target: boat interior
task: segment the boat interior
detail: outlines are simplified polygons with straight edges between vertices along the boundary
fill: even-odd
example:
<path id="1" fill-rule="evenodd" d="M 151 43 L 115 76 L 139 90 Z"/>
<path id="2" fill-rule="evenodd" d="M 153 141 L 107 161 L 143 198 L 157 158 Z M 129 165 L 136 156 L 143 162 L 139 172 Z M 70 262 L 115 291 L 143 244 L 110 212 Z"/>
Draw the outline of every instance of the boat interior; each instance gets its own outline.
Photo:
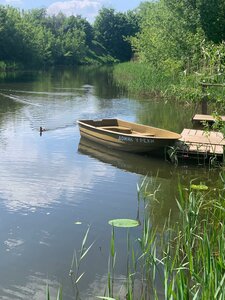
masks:
<path id="1" fill-rule="evenodd" d="M 83 124 L 83 126 L 89 126 L 93 131 L 93 128 L 99 129 L 103 131 L 107 131 L 112 132 L 128 135 L 146 137 L 153 137 L 157 139 L 167 139 L 176 140 L 180 138 L 181 136 L 177 133 L 162 129 L 146 125 L 139 124 L 131 122 L 118 119 L 102 119 L 98 120 L 79 120 L 80 125 Z"/>
<path id="2" fill-rule="evenodd" d="M 149 128 L 144 127 L 146 126 L 131 123 L 124 121 L 116 119 L 104 119 L 100 120 L 88 120 L 82 121 L 85 123 L 92 126 L 96 127 L 100 129 L 111 131 L 119 133 L 132 135 L 151 136 L 155 136 L 155 132 L 150 132 Z"/>

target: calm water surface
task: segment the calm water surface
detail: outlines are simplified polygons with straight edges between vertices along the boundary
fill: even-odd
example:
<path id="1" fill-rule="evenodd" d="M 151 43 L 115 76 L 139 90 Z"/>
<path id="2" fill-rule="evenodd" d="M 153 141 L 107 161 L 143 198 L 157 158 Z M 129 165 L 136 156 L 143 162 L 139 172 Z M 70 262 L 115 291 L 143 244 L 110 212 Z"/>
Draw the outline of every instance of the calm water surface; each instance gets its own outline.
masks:
<path id="1" fill-rule="evenodd" d="M 81 68 L 75 71 L 65 70 L 42 73 L 28 73 L 10 76 L 0 81 L 0 293 L 0 299 L 45 299 L 45 290 L 48 283 L 53 298 L 58 287 L 63 286 L 64 299 L 75 299 L 69 273 L 74 249 L 78 252 L 89 223 L 91 226 L 88 243 L 96 242 L 81 265 L 81 272 L 86 272 L 79 284 L 81 299 L 94 299 L 94 295 L 102 295 L 107 285 L 107 267 L 111 229 L 107 221 L 116 218 L 137 218 L 137 196 L 136 185 L 148 174 L 151 189 L 160 186 L 157 196 L 158 204 L 154 203 L 154 215 L 151 223 L 162 224 L 170 210 L 175 220 L 177 215 L 175 196 L 178 180 L 188 188 L 190 180 L 195 178 L 197 182 L 202 181 L 212 187 L 218 179 L 217 171 L 206 168 L 182 165 L 175 167 L 162 159 L 114 152 L 81 140 L 75 120 L 87 118 L 119 118 L 181 132 L 184 127 L 191 127 L 190 119 L 194 109 L 189 106 L 161 103 L 153 99 L 145 99 L 129 98 L 113 84 L 110 69 Z M 125 249 L 126 245 L 126 229 L 116 231 L 118 259 L 116 270 L 119 288 L 126 271 Z M 40 125 L 48 130 L 40 137 L 39 130 Z M 133 229 L 131 234 L 138 235 L 138 229 Z M 74 222 L 81 222 L 80 226 Z"/>

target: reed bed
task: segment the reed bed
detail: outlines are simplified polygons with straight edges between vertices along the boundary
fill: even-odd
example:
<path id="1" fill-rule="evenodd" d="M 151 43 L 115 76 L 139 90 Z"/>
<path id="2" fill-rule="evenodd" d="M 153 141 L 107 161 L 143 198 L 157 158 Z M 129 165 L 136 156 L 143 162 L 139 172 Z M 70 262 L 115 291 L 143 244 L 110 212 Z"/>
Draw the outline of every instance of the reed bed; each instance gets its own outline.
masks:
<path id="1" fill-rule="evenodd" d="M 176 201 L 179 208 L 179 220 L 173 225 L 169 215 L 161 232 L 151 226 L 151 218 L 148 210 L 151 206 L 151 202 L 155 195 L 146 193 L 145 184 L 139 189 L 138 196 L 145 204 L 145 209 L 142 222 L 141 235 L 137 240 L 139 248 L 132 246 L 130 240 L 128 232 L 127 262 L 126 299 L 132 300 L 163 299 L 225 299 L 225 227 L 224 223 L 225 215 L 225 201 L 224 188 L 215 191 L 215 189 L 212 194 L 205 185 L 191 185 L 188 191 L 179 186 L 179 199 Z M 123 299 L 124 295 L 114 295 L 112 292 L 113 289 L 111 284 L 108 294 L 101 298 Z M 116 236 L 115 229 L 113 229 L 112 239 L 114 242 Z M 115 264 L 115 255 L 111 255 Z M 112 276 L 115 271 L 115 266 L 113 272 L 109 272 Z M 115 253 L 115 244 L 113 247 Z"/>
<path id="2" fill-rule="evenodd" d="M 117 258 L 116 245 L 116 235 L 118 228 L 112 226 L 112 231 L 109 250 L 108 277 L 104 295 L 96 295 L 96 299 L 115 300 L 125 299 L 130 300 L 168 299 L 172 300 L 191 299 L 225 299 L 225 204 L 225 176 L 221 173 L 222 188 L 210 190 L 206 185 L 195 185 L 191 183 L 188 189 L 178 185 L 179 197 L 176 201 L 179 209 L 179 216 L 176 222 L 172 222 L 169 215 L 163 227 L 159 229 L 151 223 L 151 212 L 152 202 L 157 200 L 157 192 L 160 187 L 154 187 L 154 192 L 149 192 L 148 183 L 146 178 L 138 188 L 138 208 L 141 203 L 144 209 L 137 217 L 141 227 L 140 236 L 134 241 L 131 234 L 132 227 L 127 229 L 127 245 L 126 280 L 121 282 L 123 294 L 116 294 L 114 288 Z M 78 284 L 80 263 L 92 246 L 86 247 L 87 232 L 82 243 L 80 259 L 76 259 L 75 283 Z M 47 300 L 51 299 L 48 291 Z M 57 299 L 62 299 L 60 292 Z"/>
<path id="3" fill-rule="evenodd" d="M 155 98 L 175 99 L 181 101 L 196 102 L 200 101 L 205 96 L 212 104 L 216 103 L 216 107 L 218 110 L 218 105 L 224 109 L 224 103 L 225 87 L 223 84 L 220 86 L 211 86 L 205 91 L 202 90 L 201 82 L 215 83 L 215 75 L 213 78 L 209 78 L 202 73 L 195 72 L 188 74 L 184 71 L 171 69 L 161 69 L 149 64 L 147 64 L 136 62 L 129 62 L 118 64 L 114 67 L 113 76 L 116 83 L 119 87 L 123 88 L 131 95 L 137 95 Z M 216 79 L 216 83 L 224 83 L 224 77 L 222 78 Z"/>
<path id="4" fill-rule="evenodd" d="M 176 76 L 170 75 L 163 72 L 147 64 L 128 62 L 129 63 L 124 63 L 116 65 L 113 72 L 115 82 L 116 82 L 119 87 L 124 87 L 129 93 L 136 94 L 145 95 L 149 95 L 157 97 L 162 97 L 165 93 L 169 85 L 174 85 L 177 81 Z"/>

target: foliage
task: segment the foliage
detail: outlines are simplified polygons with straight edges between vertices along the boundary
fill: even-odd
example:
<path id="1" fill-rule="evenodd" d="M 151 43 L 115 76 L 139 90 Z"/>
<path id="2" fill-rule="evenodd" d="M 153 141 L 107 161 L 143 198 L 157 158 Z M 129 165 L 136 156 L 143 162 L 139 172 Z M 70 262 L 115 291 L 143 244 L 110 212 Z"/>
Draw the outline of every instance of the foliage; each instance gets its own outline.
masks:
<path id="1" fill-rule="evenodd" d="M 125 37 L 129 37 L 134 35 L 138 30 L 138 18 L 135 12 L 128 12 L 127 14 L 121 13 L 116 13 L 114 9 L 103 8 L 99 13 L 99 14 L 96 18 L 94 25 L 96 40 L 104 46 L 112 57 L 114 57 L 120 61 L 125 61 L 129 60 L 132 56 L 132 52 L 130 44 Z"/>
<path id="2" fill-rule="evenodd" d="M 143 2 L 136 10 L 121 13 L 109 8 L 102 8 L 97 16 L 93 25 L 80 16 L 66 16 L 61 13 L 50 17 L 43 8 L 24 11 L 8 6 L 0 5 L 0 67 L 1 71 L 14 68 L 37 68 L 55 65 L 100 64 L 108 64 L 133 60 L 135 64 L 131 63 L 116 67 L 115 71 L 116 79 L 122 86 L 128 88 L 129 92 L 164 96 L 188 100 L 194 100 L 202 98 L 202 92 L 199 83 L 203 82 L 218 83 L 223 83 L 225 79 L 225 61 L 224 26 L 225 20 L 224 16 L 225 6 L 224 1 L 218 0 L 211 2 L 204 0 L 160 0 Z M 207 97 L 212 100 L 217 99 L 223 104 L 224 91 L 209 90 Z"/>
<path id="3" fill-rule="evenodd" d="M 135 62 L 129 62 L 125 63 L 119 64 L 114 67 L 114 78 L 117 83 L 127 89 L 129 93 L 136 94 L 140 94 L 144 96 L 147 95 L 147 96 L 151 95 L 155 97 L 162 97 L 166 95 L 168 87 L 178 83 L 177 74 L 172 72 L 170 74 L 168 69 L 167 73 L 150 64 Z"/>
<path id="4" fill-rule="evenodd" d="M 1 69 L 5 69 L 9 65 L 22 65 L 28 68 L 33 67 L 42 67 L 54 65 L 71 65 L 97 63 L 110 63 L 122 60 L 129 60 L 132 54 L 131 47 L 126 37 L 136 34 L 138 28 L 138 24 L 134 13 L 130 12 L 126 14 L 113 12 L 108 17 L 108 13 L 113 11 L 104 9 L 100 12 L 95 25 L 93 26 L 85 19 L 80 16 L 71 16 L 67 17 L 61 13 L 53 16 L 48 16 L 45 9 L 35 9 L 27 11 L 21 11 L 13 7 L 0 5 L 0 53 Z M 102 33 L 101 22 L 104 22 L 104 39 L 101 38 Z"/>
<path id="5" fill-rule="evenodd" d="M 0 62 L 0 69 L 1 71 L 5 71 L 6 67 L 6 66 L 5 62 L 1 61 Z"/>
<path id="6" fill-rule="evenodd" d="M 217 44 L 225 40 L 225 36 L 224 28 L 225 24 L 225 6 L 224 1 L 220 0 L 209 1 L 205 0 L 201 0 L 198 4 L 198 8 L 199 12 L 201 25 L 206 35 L 207 39 Z"/>
<path id="7" fill-rule="evenodd" d="M 136 35 L 129 38 L 132 48 L 135 53 L 135 65 L 131 63 L 121 66 L 116 66 L 114 74 L 116 80 L 120 85 L 124 86 L 131 92 L 153 95 L 153 94 L 186 100 L 197 100 L 202 99 L 203 95 L 201 88 L 200 83 L 204 82 L 209 83 L 223 83 L 225 79 L 225 55 L 224 32 L 223 28 L 224 18 L 225 2 L 220 0 L 210 3 L 205 0 L 183 0 L 179 1 L 173 0 L 160 0 L 151 2 L 144 2 L 139 6 L 138 13 L 140 30 Z M 220 103 L 224 103 L 224 90 L 215 88 L 209 90 L 207 96 L 208 100 L 213 100 L 217 99 Z"/>
<path id="8" fill-rule="evenodd" d="M 183 7 L 181 4 L 177 4 L 177 9 L 183 13 L 177 13 L 167 2 L 162 0 L 157 2 L 145 2 L 140 8 L 140 13 L 142 17 L 141 22 L 141 31 L 135 37 L 131 38 L 131 43 L 138 55 L 140 61 L 147 62 L 156 66 L 165 69 L 163 70 L 172 69 L 176 70 L 179 69 L 190 69 L 190 65 L 196 63 L 198 61 L 200 54 L 200 44 L 204 36 L 202 30 L 193 22 L 187 22 L 184 13 Z"/>
<path id="9" fill-rule="evenodd" d="M 137 220 L 129 219 L 113 219 L 108 222 L 111 226 L 118 227 L 126 228 L 135 227 L 140 225 L 138 221 Z"/>

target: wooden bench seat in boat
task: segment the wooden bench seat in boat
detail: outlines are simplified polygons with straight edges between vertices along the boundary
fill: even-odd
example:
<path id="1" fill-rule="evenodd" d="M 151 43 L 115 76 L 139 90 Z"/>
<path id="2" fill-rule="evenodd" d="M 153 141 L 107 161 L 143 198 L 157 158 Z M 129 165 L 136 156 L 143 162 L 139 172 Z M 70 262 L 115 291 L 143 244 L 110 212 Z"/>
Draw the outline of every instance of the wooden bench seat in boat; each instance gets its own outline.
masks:
<path id="1" fill-rule="evenodd" d="M 119 126 L 101 126 L 103 127 L 99 127 L 99 128 L 108 130 L 118 132 L 129 134 L 133 133 L 132 132 L 132 129 L 127 127 Z"/>
<path id="2" fill-rule="evenodd" d="M 137 135 L 143 136 L 146 137 L 150 136 L 154 136 L 156 135 L 152 133 L 148 133 L 142 132 L 132 131 L 132 134 Z"/>
<path id="3" fill-rule="evenodd" d="M 122 126 L 103 126 L 99 127 L 99 128 L 108 130 L 117 132 L 121 132 L 121 133 L 137 135 L 144 136 L 155 136 L 154 134 L 141 132 L 135 131 L 130 128 Z"/>

